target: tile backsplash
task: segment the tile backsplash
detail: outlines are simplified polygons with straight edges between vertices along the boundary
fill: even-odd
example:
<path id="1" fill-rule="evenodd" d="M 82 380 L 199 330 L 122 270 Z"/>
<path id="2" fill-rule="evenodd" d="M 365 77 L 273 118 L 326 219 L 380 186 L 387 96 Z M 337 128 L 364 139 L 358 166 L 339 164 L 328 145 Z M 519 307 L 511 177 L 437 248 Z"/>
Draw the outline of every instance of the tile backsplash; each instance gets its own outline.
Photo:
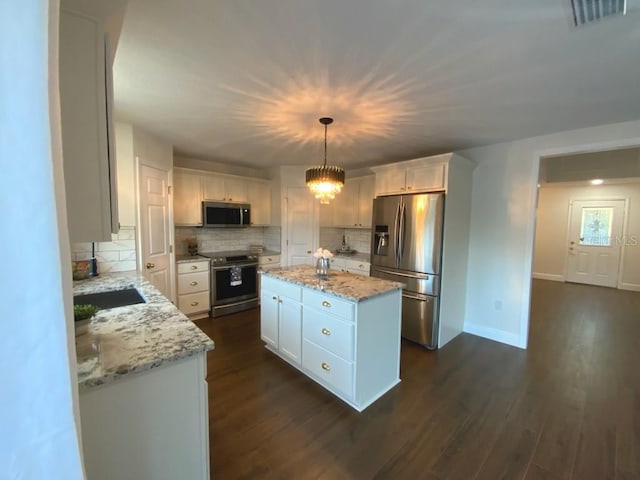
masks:
<path id="1" fill-rule="evenodd" d="M 371 230 L 367 229 L 333 228 L 335 227 L 321 227 L 320 230 L 319 240 L 322 247 L 334 251 L 342 245 L 342 236 L 345 235 L 346 243 L 353 249 L 360 253 L 370 253 Z"/>
<path id="2" fill-rule="evenodd" d="M 136 270 L 136 249 L 135 245 L 136 233 L 135 227 L 131 226 L 122 226 L 118 234 L 112 234 L 112 242 L 97 242 L 95 245 L 95 254 L 98 264 L 98 273 L 117 272 Z M 71 246 L 72 259 L 76 261 L 91 259 L 91 243 L 87 242 L 80 243 L 73 243 Z"/>
<path id="3" fill-rule="evenodd" d="M 186 238 L 197 238 L 198 248 L 198 252 L 245 250 L 249 249 L 250 245 L 263 245 L 269 250 L 280 251 L 280 227 L 259 227 L 237 228 L 200 228 L 176 227 L 175 232 L 175 244 L 176 254 L 181 255 L 187 254 Z"/>

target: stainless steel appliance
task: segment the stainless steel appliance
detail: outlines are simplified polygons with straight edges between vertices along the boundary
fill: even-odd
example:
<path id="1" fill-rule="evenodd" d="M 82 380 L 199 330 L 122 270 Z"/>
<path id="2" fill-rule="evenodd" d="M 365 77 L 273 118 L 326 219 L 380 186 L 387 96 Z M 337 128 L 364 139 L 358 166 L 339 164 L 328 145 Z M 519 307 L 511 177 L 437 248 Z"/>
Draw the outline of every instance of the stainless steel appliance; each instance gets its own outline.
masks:
<path id="1" fill-rule="evenodd" d="M 246 227 L 250 226 L 251 220 L 251 210 L 249 204 L 207 201 L 202 201 L 202 211 L 203 227 Z"/>
<path id="2" fill-rule="evenodd" d="M 424 194 L 401 195 L 375 198 L 373 205 L 373 223 L 371 257 L 371 276 L 393 280 L 405 283 L 407 287 L 403 290 L 402 311 L 402 336 L 429 349 L 437 349 L 439 323 L 438 319 L 444 208 L 444 192 Z"/>
<path id="3" fill-rule="evenodd" d="M 200 255 L 211 259 L 210 274 L 210 281 L 211 317 L 217 317 L 257 307 L 259 303 L 257 281 L 258 256 L 249 252 L 239 251 L 231 251 L 229 252 L 218 252 L 200 253 Z"/>

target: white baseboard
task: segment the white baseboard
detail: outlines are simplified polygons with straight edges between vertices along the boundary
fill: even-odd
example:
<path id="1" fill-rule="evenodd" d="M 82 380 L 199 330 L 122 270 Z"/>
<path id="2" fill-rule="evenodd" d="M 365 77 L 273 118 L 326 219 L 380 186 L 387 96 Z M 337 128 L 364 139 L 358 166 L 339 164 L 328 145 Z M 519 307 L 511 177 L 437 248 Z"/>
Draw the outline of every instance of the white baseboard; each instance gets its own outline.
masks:
<path id="1" fill-rule="evenodd" d="M 544 273 L 533 272 L 531 276 L 535 279 L 538 279 L 554 281 L 563 282 L 565 281 L 564 275 L 563 275 Z"/>
<path id="2" fill-rule="evenodd" d="M 475 324 L 465 323 L 463 332 L 471 334 L 509 345 L 520 348 L 525 349 L 526 345 L 525 340 L 518 335 L 505 331 Z"/>
<path id="3" fill-rule="evenodd" d="M 640 291 L 640 284 L 625 283 L 621 283 L 618 288 L 622 290 L 636 291 Z"/>

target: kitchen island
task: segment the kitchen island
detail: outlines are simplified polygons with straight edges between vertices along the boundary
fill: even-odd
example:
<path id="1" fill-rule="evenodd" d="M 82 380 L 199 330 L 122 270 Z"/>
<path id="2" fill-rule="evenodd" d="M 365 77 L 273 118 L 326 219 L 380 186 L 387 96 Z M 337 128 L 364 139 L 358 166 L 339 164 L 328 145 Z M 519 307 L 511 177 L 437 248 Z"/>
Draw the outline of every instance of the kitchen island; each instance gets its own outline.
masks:
<path id="1" fill-rule="evenodd" d="M 313 266 L 298 265 L 262 272 L 261 313 L 261 336 L 267 348 L 357 410 L 362 411 L 399 382 L 402 283 L 337 271 L 331 271 L 328 279 L 318 279 Z"/>
<path id="2" fill-rule="evenodd" d="M 140 275 L 132 273 L 104 274 L 92 279 L 74 282 L 74 295 L 80 295 L 134 288 L 144 297 L 145 303 L 100 310 L 92 320 L 86 333 L 76 337 L 76 343 L 83 451 L 88 479 L 138 478 L 142 479 L 209 478 L 208 413 L 208 390 L 206 380 L 206 352 L 214 348 L 214 343 L 153 286 Z"/>

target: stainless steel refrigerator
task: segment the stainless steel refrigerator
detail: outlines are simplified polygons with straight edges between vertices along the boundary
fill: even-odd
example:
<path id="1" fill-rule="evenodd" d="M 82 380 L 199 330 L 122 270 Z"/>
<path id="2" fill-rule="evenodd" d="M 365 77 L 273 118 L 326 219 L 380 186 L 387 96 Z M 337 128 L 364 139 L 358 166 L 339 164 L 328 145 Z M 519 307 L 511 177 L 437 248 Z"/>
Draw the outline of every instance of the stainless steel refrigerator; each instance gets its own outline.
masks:
<path id="1" fill-rule="evenodd" d="M 373 214 L 371 260 L 371 276 L 399 281 L 407 285 L 403 291 L 402 308 L 402 336 L 429 349 L 436 349 L 438 344 L 440 278 L 441 268 L 444 207 L 444 193 L 401 195 L 376 198 L 373 203 Z"/>

